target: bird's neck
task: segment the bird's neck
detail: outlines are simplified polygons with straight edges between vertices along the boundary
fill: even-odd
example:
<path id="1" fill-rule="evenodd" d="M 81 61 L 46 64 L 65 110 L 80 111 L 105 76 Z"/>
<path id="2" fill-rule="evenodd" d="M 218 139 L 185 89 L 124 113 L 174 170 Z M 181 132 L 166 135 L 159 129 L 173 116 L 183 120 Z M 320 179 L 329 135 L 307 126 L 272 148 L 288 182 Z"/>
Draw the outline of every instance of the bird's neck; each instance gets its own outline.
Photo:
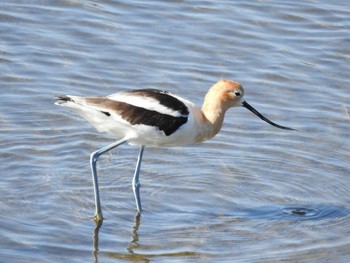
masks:
<path id="1" fill-rule="evenodd" d="M 203 125 L 199 136 L 198 137 L 198 141 L 203 141 L 211 138 L 215 136 L 221 129 L 223 122 L 226 109 L 224 109 L 218 105 L 214 105 L 210 103 L 204 103 L 201 111 L 202 115 L 202 121 Z"/>

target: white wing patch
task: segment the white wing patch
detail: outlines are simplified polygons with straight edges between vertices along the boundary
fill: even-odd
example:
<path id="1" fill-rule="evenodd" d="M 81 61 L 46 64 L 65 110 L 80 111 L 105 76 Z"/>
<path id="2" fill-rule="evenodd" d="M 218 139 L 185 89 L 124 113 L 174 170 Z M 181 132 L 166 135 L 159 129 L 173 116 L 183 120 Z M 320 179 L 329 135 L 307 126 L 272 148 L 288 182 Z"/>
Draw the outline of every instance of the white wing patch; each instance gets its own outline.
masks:
<path id="1" fill-rule="evenodd" d="M 107 96 L 107 98 L 111 100 L 123 102 L 131 105 L 143 108 L 147 110 L 155 111 L 160 113 L 163 114 L 170 115 L 174 117 L 180 117 L 185 116 L 178 111 L 176 111 L 163 105 L 159 103 L 159 101 L 154 98 L 143 96 L 141 96 L 126 92 L 121 92 L 114 94 Z M 170 93 L 169 96 L 173 96 Z"/>

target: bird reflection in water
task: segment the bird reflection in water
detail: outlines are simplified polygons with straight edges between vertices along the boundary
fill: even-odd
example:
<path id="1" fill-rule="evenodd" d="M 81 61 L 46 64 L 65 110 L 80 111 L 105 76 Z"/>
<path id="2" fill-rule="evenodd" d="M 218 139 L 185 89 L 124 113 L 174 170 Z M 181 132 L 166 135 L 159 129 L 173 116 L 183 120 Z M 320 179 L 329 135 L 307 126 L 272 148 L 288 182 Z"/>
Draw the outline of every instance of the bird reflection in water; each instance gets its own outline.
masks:
<path id="1" fill-rule="evenodd" d="M 141 220 L 141 213 L 136 213 L 133 226 L 131 233 L 131 240 L 128 246 L 126 247 L 127 253 L 110 252 L 106 253 L 109 258 L 118 259 L 134 262 L 150 262 L 157 258 L 161 257 L 178 258 L 198 258 L 198 253 L 191 251 L 182 251 L 163 253 L 159 254 L 158 251 L 153 253 L 150 251 L 144 254 L 135 252 L 138 248 L 140 248 L 138 231 L 140 226 Z M 98 220 L 100 221 L 95 221 L 95 228 L 93 234 L 93 252 L 94 262 L 97 263 L 99 262 L 99 231 L 101 227 L 103 220 Z"/>
<path id="2" fill-rule="evenodd" d="M 141 213 L 137 212 L 134 219 L 134 222 L 131 234 L 131 240 L 129 246 L 126 248 L 129 253 L 130 254 L 120 253 L 108 253 L 109 256 L 113 258 L 132 260 L 141 260 L 145 262 L 146 262 L 150 261 L 149 256 L 150 255 L 144 255 L 135 253 L 134 250 L 139 246 L 138 242 L 139 240 L 138 231 L 140 224 Z M 99 232 L 103 222 L 102 220 L 96 221 L 98 220 L 94 220 L 95 222 L 95 227 L 93 233 L 93 251 L 94 263 L 98 263 L 99 245 Z"/>

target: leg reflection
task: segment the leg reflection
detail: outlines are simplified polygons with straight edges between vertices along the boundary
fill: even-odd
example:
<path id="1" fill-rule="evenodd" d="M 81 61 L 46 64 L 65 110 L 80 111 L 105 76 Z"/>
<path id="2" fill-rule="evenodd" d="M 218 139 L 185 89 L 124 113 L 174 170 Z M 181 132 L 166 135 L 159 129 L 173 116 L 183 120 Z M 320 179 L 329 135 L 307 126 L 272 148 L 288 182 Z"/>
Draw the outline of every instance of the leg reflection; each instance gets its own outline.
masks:
<path id="1" fill-rule="evenodd" d="M 138 243 L 139 240 L 138 231 L 140 224 L 141 213 L 137 212 L 134 219 L 134 223 L 131 235 L 131 241 L 128 247 L 127 248 L 128 252 L 132 255 L 135 255 L 134 250 L 138 248 L 139 244 Z M 99 240 L 99 232 L 102 225 L 103 220 L 95 220 L 95 226 L 93 234 L 93 253 L 94 263 L 98 263 Z M 113 253 L 108 254 L 116 258 L 122 257 L 120 258 L 125 258 L 125 255 L 121 254 Z"/>
<path id="2" fill-rule="evenodd" d="M 132 232 L 131 241 L 127 249 L 130 253 L 134 254 L 134 249 L 138 248 L 139 244 L 138 243 L 139 240 L 138 231 L 140 225 L 140 221 L 141 213 L 139 212 L 137 212 L 134 219 L 134 223 Z"/>
<path id="3" fill-rule="evenodd" d="M 103 221 L 104 220 L 94 220 L 95 224 L 95 226 L 93 234 L 93 251 L 94 263 L 98 263 L 98 259 L 99 241 L 99 231 L 102 225 Z"/>

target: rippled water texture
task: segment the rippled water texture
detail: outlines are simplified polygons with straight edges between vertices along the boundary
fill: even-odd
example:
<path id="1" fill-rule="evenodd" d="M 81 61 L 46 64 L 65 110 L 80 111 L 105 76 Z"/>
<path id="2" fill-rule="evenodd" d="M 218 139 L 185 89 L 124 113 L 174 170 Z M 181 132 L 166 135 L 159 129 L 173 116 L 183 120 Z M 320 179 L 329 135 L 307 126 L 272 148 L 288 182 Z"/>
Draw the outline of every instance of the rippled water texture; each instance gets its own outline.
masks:
<path id="1" fill-rule="evenodd" d="M 0 157 L 1 161 L 0 200 L 0 262 L 280 262 L 348 262 L 350 253 L 350 80 L 350 5 L 347 1 L 100 1 L 4 1 L 0 5 Z M 177 148 L 146 148 L 141 173 L 141 191 L 144 213 L 137 218 L 131 187 L 131 180 L 138 151 L 136 147 L 124 145 L 101 158 L 98 164 L 102 205 L 105 218 L 102 226 L 96 228 L 93 220 L 94 206 L 89 160 L 90 153 L 114 141 L 110 136 L 98 133 L 84 120 L 68 111 L 53 104 L 55 94 L 92 95 L 105 95 L 134 88 L 159 88 L 169 90 L 200 104 L 209 87 L 221 78 L 239 80 L 245 88 L 246 100 L 271 120 L 299 131 L 288 131 L 277 129 L 263 122 L 244 108 L 234 108 L 227 113 L 223 131 L 212 140 L 204 144 Z"/>

